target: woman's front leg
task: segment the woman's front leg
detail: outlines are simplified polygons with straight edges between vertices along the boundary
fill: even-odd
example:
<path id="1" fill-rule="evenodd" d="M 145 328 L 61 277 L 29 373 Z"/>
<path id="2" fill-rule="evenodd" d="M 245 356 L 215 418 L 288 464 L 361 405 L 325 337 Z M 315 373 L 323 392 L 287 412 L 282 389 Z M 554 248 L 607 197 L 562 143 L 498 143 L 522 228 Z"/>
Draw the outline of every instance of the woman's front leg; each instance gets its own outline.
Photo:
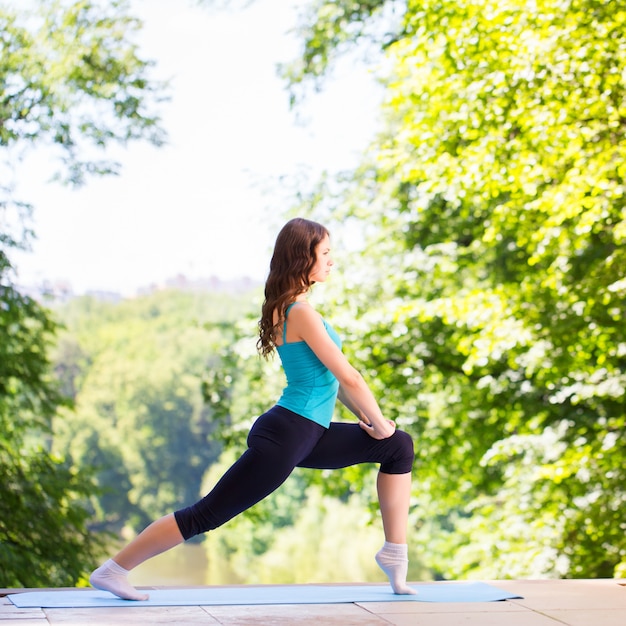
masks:
<path id="1" fill-rule="evenodd" d="M 411 487 L 411 473 L 397 474 L 387 474 L 379 471 L 377 482 L 377 487 L 385 537 L 385 544 L 375 557 L 378 564 L 388 577 L 395 594 L 412 595 L 417 592 L 407 585 L 408 559 L 407 532 Z"/>
<path id="2" fill-rule="evenodd" d="M 397 544 L 407 544 L 407 534 L 408 518 L 412 481 L 411 473 L 399 474 L 387 474 L 379 471 L 377 479 L 377 489 L 385 537 L 386 541 Z"/>

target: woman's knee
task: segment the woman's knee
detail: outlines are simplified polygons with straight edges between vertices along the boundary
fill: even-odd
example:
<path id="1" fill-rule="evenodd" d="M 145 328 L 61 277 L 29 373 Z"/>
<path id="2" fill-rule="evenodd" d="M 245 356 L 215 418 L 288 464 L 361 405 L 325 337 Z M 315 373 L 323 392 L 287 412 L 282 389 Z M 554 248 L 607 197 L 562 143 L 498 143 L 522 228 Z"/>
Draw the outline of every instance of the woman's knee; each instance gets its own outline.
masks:
<path id="1" fill-rule="evenodd" d="M 404 454 L 412 459 L 414 458 L 414 443 L 412 437 L 405 431 L 400 430 L 396 431 L 399 438 L 400 444 L 401 449 Z"/>
<path id="2" fill-rule="evenodd" d="M 401 474 L 411 472 L 415 456 L 414 449 L 414 444 L 410 435 L 404 431 L 396 430 L 392 438 L 394 445 L 393 449 L 388 460 L 381 464 L 380 470 L 385 473 L 394 474 Z"/>

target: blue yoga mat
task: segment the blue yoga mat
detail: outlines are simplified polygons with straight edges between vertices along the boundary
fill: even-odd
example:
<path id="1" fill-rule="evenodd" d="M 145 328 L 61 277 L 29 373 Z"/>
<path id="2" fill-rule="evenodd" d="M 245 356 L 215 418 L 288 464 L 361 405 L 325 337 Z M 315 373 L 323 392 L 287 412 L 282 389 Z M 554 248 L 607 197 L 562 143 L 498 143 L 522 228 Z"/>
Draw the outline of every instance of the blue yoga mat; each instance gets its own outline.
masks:
<path id="1" fill-rule="evenodd" d="M 293 604 L 319 604 L 385 602 L 491 602 L 521 597 L 481 582 L 466 583 L 442 582 L 410 586 L 417 590 L 418 595 L 394 595 L 388 585 L 276 585 L 190 588 L 184 589 L 160 589 L 146 590 L 151 595 L 149 600 L 140 602 L 121 600 L 108 592 L 91 589 L 28 592 L 12 594 L 7 597 L 19 608 L 75 608 L 129 606 L 187 606 Z"/>

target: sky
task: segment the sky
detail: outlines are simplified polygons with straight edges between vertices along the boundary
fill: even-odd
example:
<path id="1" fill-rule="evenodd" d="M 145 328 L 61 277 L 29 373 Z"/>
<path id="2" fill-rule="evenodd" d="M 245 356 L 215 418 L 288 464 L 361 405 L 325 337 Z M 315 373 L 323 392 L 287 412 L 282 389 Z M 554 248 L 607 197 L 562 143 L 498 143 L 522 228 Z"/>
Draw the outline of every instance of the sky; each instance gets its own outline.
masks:
<path id="1" fill-rule="evenodd" d="M 133 12 L 145 21 L 138 41 L 142 57 L 155 60 L 154 77 L 171 81 L 171 101 L 162 106 L 162 120 L 170 139 L 166 147 L 156 148 L 146 143 L 131 145 L 120 154 L 122 169 L 120 176 L 89 179 L 88 185 L 75 191 L 47 181 L 45 153 L 33 153 L 18 169 L 19 196 L 35 205 L 33 228 L 37 236 L 30 252 L 14 256 L 20 284 L 29 286 L 58 281 L 67 282 L 76 294 L 100 289 L 129 295 L 180 274 L 192 279 L 214 276 L 226 280 L 246 277 L 263 282 L 267 272 L 272 244 L 284 219 L 294 181 L 304 172 L 311 182 L 324 170 L 333 172 L 354 167 L 373 134 L 380 92 L 369 69 L 351 59 L 339 65 L 321 93 L 312 96 L 294 111 L 290 109 L 286 84 L 277 76 L 276 65 L 298 56 L 298 42 L 290 32 L 296 22 L 295 7 L 305 3 L 301 0 L 255 0 L 249 7 L 236 10 L 211 10 L 191 0 L 132 0 Z"/>

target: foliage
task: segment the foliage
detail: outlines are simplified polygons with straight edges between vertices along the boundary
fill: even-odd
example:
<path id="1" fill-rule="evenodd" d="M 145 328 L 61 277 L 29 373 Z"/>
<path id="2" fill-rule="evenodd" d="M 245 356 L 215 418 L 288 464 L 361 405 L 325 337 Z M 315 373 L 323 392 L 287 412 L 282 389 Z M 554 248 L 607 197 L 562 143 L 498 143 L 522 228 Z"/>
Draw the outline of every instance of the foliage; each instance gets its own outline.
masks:
<path id="1" fill-rule="evenodd" d="M 28 247 L 32 233 L 29 222 L 32 207 L 13 195 L 13 179 L 18 161 L 30 150 L 43 149 L 59 159 L 58 179 L 80 185 L 88 174 L 114 173 L 118 165 L 103 156 L 105 147 L 143 138 L 160 145 L 165 137 L 152 110 L 164 86 L 148 80 L 149 63 L 138 58 L 132 36 L 141 24 L 127 15 L 128 5 L 125 1 L 54 0 L 21 1 L 19 9 L 0 3 L 0 139 L 2 182 L 0 188 L 0 472 L 1 483 L 0 514 L 0 587 L 74 585 L 93 564 L 100 545 L 99 537 L 87 532 L 88 499 L 95 491 L 88 467 L 78 467 L 65 457 L 65 450 L 51 451 L 58 407 L 70 408 L 50 371 L 49 353 L 57 328 L 48 309 L 15 288 L 11 250 Z"/>
<path id="2" fill-rule="evenodd" d="M 223 294 L 165 291 L 118 303 L 99 302 L 89 297 L 74 300 L 56 311 L 67 328 L 61 335 L 55 357 L 56 368 L 65 388 L 74 394 L 76 411 L 64 416 L 55 427 L 54 449 L 67 451 L 68 456 L 79 466 L 94 468 L 102 493 L 92 498 L 95 524 L 117 532 L 125 527 L 138 532 L 151 521 L 169 511 L 189 504 L 198 499 L 203 474 L 220 453 L 221 443 L 215 434 L 217 415 L 204 401 L 201 391 L 204 377 L 221 368 L 219 354 L 228 337 L 225 333 L 228 318 L 237 315 L 249 305 L 250 294 L 235 296 Z"/>
<path id="3" fill-rule="evenodd" d="M 290 63 L 285 63 L 279 66 L 279 72 L 289 85 L 292 105 L 299 98 L 303 98 L 302 90 L 313 79 L 319 89 L 323 76 L 332 69 L 333 61 L 357 42 L 370 44 L 369 48 L 373 49 L 372 42 L 380 42 L 383 47 L 389 45 L 395 38 L 395 29 L 399 24 L 404 3 L 399 0 L 340 0 L 336 2 L 329 2 L 325 0 L 315 0 L 304 4 L 300 12 L 298 25 L 295 30 L 302 44 L 302 51 L 298 58 Z"/>
<path id="4" fill-rule="evenodd" d="M 611 577 L 626 559 L 624 440 L 626 421 L 624 407 L 626 339 L 622 320 L 626 302 L 624 169 L 626 12 L 622 2 L 606 4 L 588 0 L 526 2 L 481 0 L 454 1 L 407 2 L 402 24 L 387 49 L 385 131 L 373 141 L 368 157 L 345 185 L 340 208 L 329 211 L 329 198 L 313 199 L 307 209 L 321 220 L 356 223 L 366 240 L 354 272 L 344 279 L 335 307 L 349 307 L 357 321 L 346 323 L 347 344 L 372 374 L 388 416 L 400 418 L 416 436 L 421 538 L 435 549 L 429 556 L 434 571 L 449 577 L 566 576 Z M 335 46 L 336 37 L 332 32 L 321 45 Z"/>
<path id="5" fill-rule="evenodd" d="M 84 183 L 86 175 L 116 172 L 119 165 L 109 160 L 98 158 L 98 152 L 111 144 L 123 144 L 135 139 L 147 139 L 156 144 L 164 142 L 164 132 L 158 125 L 159 118 L 151 109 L 163 86 L 149 80 L 148 74 L 151 63 L 138 57 L 132 37 L 142 24 L 130 16 L 127 0 L 100 1 L 96 0 L 37 0 L 26 3 L 18 10 L 0 6 L 0 25 L 2 29 L 0 63 L 1 106 L 0 111 L 0 147 L 7 149 L 17 144 L 23 150 L 29 146 L 50 145 L 58 149 L 62 164 L 58 178 L 77 184 Z"/>
<path id="6" fill-rule="evenodd" d="M 89 514 L 83 503 L 93 488 L 88 472 L 82 472 L 59 456 L 50 453 L 51 423 L 54 413 L 63 400 L 51 374 L 47 353 L 56 328 L 47 311 L 32 299 L 19 293 L 6 278 L 8 267 L 6 263 L 0 270 L 0 403 L 0 559 L 2 566 L 0 573 L 0 587 L 72 586 L 91 563 L 98 546 L 98 539 L 86 530 L 86 521 Z M 0 262 L 5 259 L 0 252 Z"/>

